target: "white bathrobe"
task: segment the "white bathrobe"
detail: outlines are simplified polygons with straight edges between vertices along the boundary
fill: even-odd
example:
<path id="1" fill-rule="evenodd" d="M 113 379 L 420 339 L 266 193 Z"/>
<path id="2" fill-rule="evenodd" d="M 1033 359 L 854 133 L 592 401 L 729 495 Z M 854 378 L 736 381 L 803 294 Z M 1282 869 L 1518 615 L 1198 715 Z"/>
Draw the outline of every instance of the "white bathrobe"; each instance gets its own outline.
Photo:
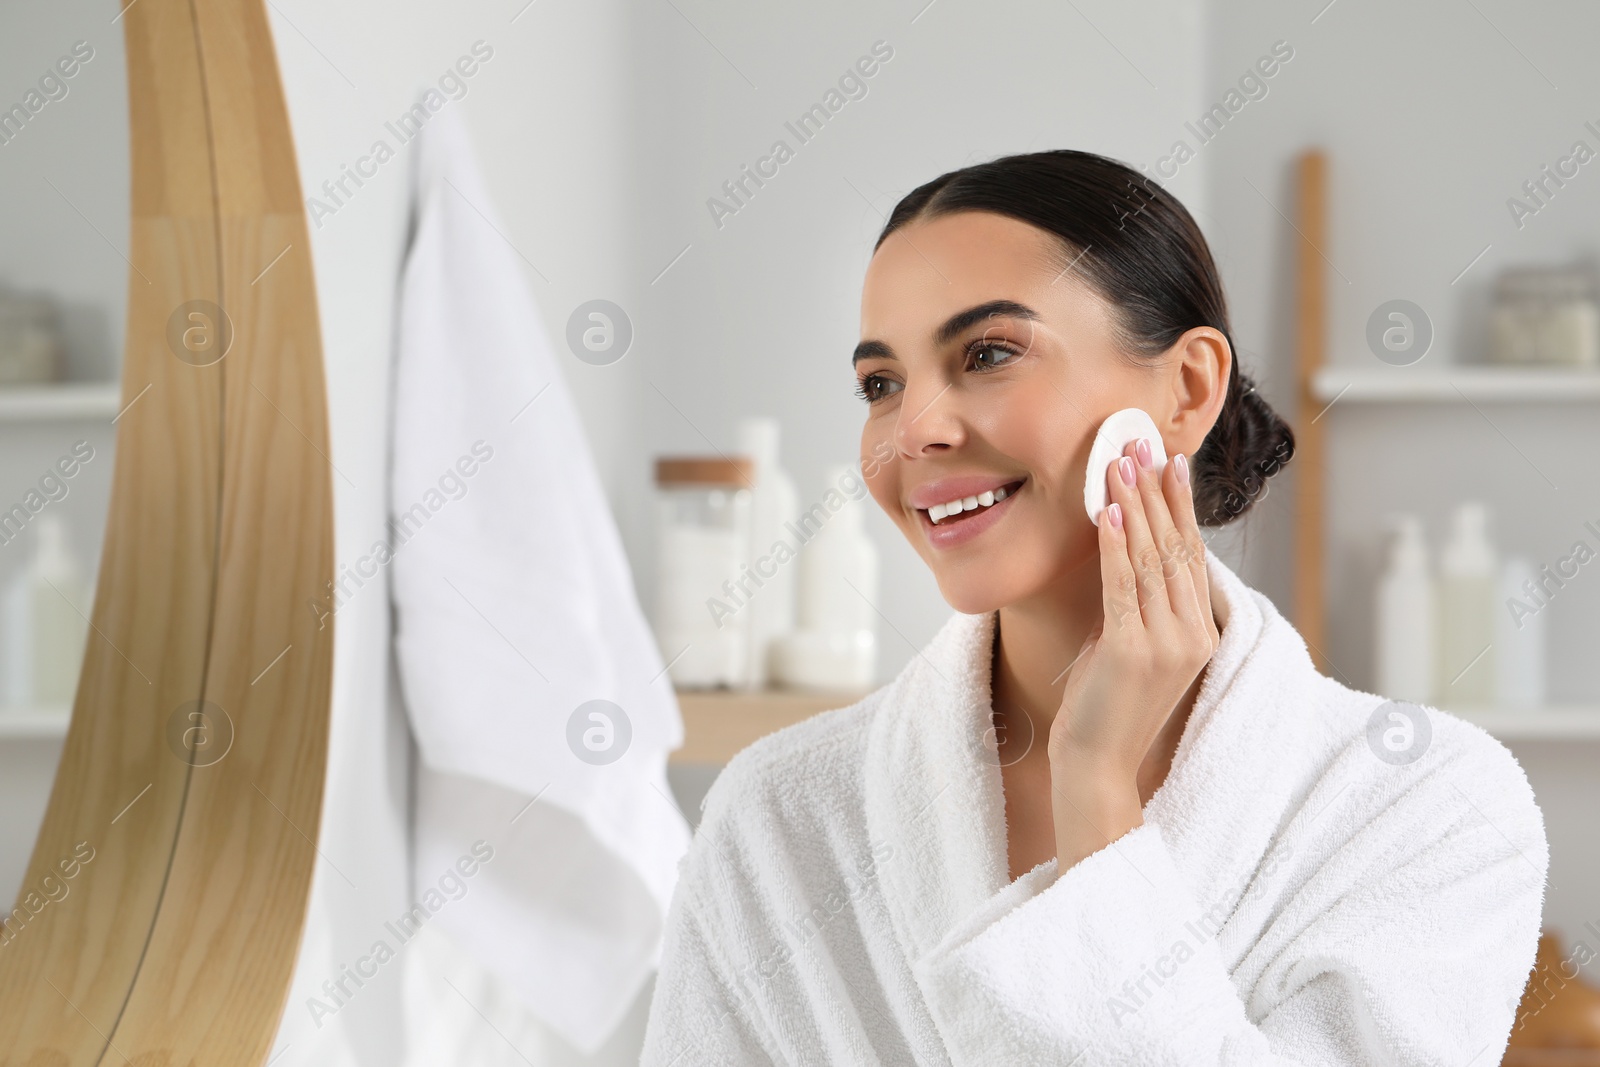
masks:
<path id="1" fill-rule="evenodd" d="M 1059 875 L 1053 858 L 1011 882 L 989 690 L 994 615 L 955 615 L 893 683 L 852 706 L 823 714 L 767 737 L 736 756 L 713 785 L 675 893 L 642 1064 L 939 1064 L 970 1065 L 1426 1064 L 1491 1067 L 1499 1062 L 1536 949 L 1548 855 L 1541 814 L 1522 770 L 1503 746 L 1475 725 L 1429 708 L 1423 754 L 1408 764 L 1379 758 L 1387 719 L 1368 727 L 1383 698 L 1349 689 L 1316 672 L 1301 638 L 1270 602 L 1208 552 L 1213 603 L 1222 631 L 1166 781 L 1144 809 L 1144 824 Z"/>

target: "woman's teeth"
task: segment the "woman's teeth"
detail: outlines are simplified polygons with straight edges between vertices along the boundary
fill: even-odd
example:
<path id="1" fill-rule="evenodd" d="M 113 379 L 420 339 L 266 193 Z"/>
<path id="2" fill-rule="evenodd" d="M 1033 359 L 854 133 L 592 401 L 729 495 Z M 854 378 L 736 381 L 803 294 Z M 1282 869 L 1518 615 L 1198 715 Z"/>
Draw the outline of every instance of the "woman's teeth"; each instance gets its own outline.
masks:
<path id="1" fill-rule="evenodd" d="M 957 499 L 947 503 L 934 505 L 928 511 L 931 522 L 937 524 L 945 518 L 982 507 L 990 506 L 1006 498 L 1008 491 L 1004 486 L 992 491 L 986 491 L 980 494 Z"/>

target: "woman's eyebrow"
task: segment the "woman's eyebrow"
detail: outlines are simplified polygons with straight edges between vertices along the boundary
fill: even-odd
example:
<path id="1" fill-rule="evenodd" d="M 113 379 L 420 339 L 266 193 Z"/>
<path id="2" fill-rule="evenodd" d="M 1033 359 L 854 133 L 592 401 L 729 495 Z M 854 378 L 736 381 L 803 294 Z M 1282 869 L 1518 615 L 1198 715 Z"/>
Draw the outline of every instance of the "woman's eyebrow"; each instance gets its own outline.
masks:
<path id="1" fill-rule="evenodd" d="M 972 326 L 990 317 L 1005 317 L 1036 321 L 1040 316 L 1032 309 L 1014 301 L 1001 299 L 980 304 L 951 316 L 934 334 L 934 341 L 941 346 L 946 345 Z"/>
<path id="2" fill-rule="evenodd" d="M 852 359 L 852 366 L 863 360 L 875 358 L 898 359 L 890 347 L 884 342 L 873 340 L 860 342 L 855 348 Z"/>
<path id="3" fill-rule="evenodd" d="M 1001 299 L 980 304 L 957 313 L 945 321 L 934 333 L 935 344 L 942 346 L 946 345 L 972 326 L 986 319 L 994 317 L 1005 317 L 1036 321 L 1041 317 L 1033 309 L 1014 301 Z M 852 365 L 871 358 L 897 359 L 892 349 L 885 342 L 868 340 L 858 344 L 853 352 Z"/>

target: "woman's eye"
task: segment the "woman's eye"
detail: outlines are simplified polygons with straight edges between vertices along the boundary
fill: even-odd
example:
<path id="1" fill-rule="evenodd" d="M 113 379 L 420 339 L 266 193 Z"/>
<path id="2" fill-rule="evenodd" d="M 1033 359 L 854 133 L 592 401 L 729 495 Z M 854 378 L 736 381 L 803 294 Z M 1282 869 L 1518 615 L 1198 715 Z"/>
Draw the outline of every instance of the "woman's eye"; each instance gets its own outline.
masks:
<path id="1" fill-rule="evenodd" d="M 1004 364 L 1017 355 L 1010 347 L 990 343 L 986 343 L 974 348 L 972 352 L 973 361 L 976 367 L 981 370 L 993 369 Z"/>
<path id="2" fill-rule="evenodd" d="M 868 374 L 859 379 L 855 394 L 865 400 L 870 404 L 886 397 L 899 390 L 900 383 L 876 374 Z"/>

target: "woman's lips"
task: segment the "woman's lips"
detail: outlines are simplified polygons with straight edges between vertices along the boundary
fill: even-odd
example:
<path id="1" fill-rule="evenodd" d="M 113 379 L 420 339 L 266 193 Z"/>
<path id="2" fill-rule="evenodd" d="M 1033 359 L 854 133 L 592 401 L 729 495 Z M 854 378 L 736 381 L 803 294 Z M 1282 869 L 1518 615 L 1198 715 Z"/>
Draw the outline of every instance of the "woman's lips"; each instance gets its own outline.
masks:
<path id="1" fill-rule="evenodd" d="M 1012 506 L 1018 494 L 1027 485 L 1027 479 L 1006 485 L 1007 495 L 996 503 L 943 519 L 937 524 L 932 522 L 925 508 L 917 511 L 922 529 L 932 548 L 947 549 L 969 542 L 999 522 Z"/>

